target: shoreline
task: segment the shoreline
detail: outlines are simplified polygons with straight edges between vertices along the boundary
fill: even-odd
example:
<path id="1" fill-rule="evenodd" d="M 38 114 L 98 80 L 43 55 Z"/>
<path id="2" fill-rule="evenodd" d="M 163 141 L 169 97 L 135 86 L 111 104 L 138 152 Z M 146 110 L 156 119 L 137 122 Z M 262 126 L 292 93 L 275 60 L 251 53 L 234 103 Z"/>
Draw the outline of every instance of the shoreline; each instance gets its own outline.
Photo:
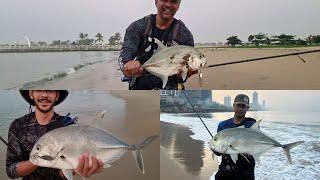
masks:
<path id="1" fill-rule="evenodd" d="M 160 177 L 170 180 L 178 179 L 191 179 L 208 180 L 212 175 L 218 168 L 218 164 L 216 158 L 212 160 L 212 153 L 210 150 L 206 150 L 204 146 L 205 142 L 200 140 L 196 140 L 190 137 L 194 134 L 189 127 L 184 126 L 179 124 L 176 124 L 160 121 L 161 131 L 160 159 L 161 166 Z"/>

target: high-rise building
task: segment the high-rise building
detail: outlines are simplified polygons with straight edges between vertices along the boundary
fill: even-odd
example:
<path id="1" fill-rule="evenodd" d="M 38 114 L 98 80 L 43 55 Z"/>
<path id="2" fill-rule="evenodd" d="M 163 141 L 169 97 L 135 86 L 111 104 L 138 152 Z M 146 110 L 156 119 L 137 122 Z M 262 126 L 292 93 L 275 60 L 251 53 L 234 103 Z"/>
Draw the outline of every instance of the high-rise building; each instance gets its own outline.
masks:
<path id="1" fill-rule="evenodd" d="M 188 97 L 189 97 L 192 102 L 200 102 L 198 101 L 206 102 L 210 102 L 211 104 L 212 100 L 212 91 L 210 90 L 187 90 L 185 91 L 184 91 Z M 184 96 L 184 94 L 182 93 L 180 93 L 180 96 Z"/>
<path id="2" fill-rule="evenodd" d="M 224 99 L 224 105 L 227 107 L 231 107 L 231 97 L 228 95 L 229 96 L 225 96 Z"/>
<path id="3" fill-rule="evenodd" d="M 255 91 L 254 90 L 252 101 L 252 103 L 250 103 L 250 109 L 253 110 L 261 110 L 261 105 L 259 104 L 258 93 Z"/>

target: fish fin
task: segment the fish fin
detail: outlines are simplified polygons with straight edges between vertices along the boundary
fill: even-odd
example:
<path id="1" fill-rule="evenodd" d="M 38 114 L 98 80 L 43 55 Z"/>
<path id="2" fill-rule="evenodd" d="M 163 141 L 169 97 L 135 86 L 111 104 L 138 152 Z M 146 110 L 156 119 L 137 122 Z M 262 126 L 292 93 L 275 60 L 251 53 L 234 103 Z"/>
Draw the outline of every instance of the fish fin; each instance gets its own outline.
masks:
<path id="1" fill-rule="evenodd" d="M 291 143 L 283 145 L 282 146 L 282 147 L 284 150 L 288 160 L 289 164 L 293 164 L 292 163 L 290 152 L 291 149 L 302 143 L 304 143 L 304 141 L 298 141 L 296 142 Z"/>
<path id="2" fill-rule="evenodd" d="M 235 164 L 238 159 L 238 154 L 230 154 L 231 158 L 232 159 Z"/>
<path id="3" fill-rule="evenodd" d="M 254 159 L 257 163 L 260 163 L 260 158 L 262 154 L 263 153 L 258 153 L 253 155 Z"/>
<path id="4" fill-rule="evenodd" d="M 141 152 L 141 150 L 142 150 L 147 146 L 155 139 L 159 136 L 158 135 L 154 135 L 147 138 L 143 141 L 137 144 L 133 145 L 132 144 L 129 148 L 132 152 L 132 154 L 136 162 L 136 164 L 142 174 L 144 174 L 145 173 L 143 159 Z"/>
<path id="5" fill-rule="evenodd" d="M 134 75 L 133 75 L 131 80 L 130 83 L 130 87 L 132 87 L 133 86 L 135 82 L 137 77 Z"/>
<path id="6" fill-rule="evenodd" d="M 179 44 L 175 41 L 173 40 L 171 44 L 173 46 L 178 46 Z"/>
<path id="7" fill-rule="evenodd" d="M 107 163 L 105 165 L 104 163 L 104 168 L 108 168 L 112 166 L 111 165 Z"/>
<path id="8" fill-rule="evenodd" d="M 187 77 L 187 72 L 182 72 L 181 75 L 183 81 L 185 81 Z"/>
<path id="9" fill-rule="evenodd" d="M 156 51 L 156 52 L 161 50 L 162 49 L 166 48 L 166 47 L 159 39 L 155 38 L 154 37 L 155 42 L 158 46 L 157 50 Z"/>
<path id="10" fill-rule="evenodd" d="M 100 115 L 101 120 L 103 120 L 105 116 L 105 115 L 108 110 L 107 109 L 101 112 L 101 117 Z"/>
<path id="11" fill-rule="evenodd" d="M 188 69 L 185 65 L 183 68 L 182 66 L 182 71 L 181 76 L 183 81 L 185 81 L 187 77 L 188 73 Z"/>
<path id="12" fill-rule="evenodd" d="M 261 118 L 260 120 L 256 121 L 250 128 L 252 129 L 259 130 L 260 129 L 259 125 L 262 120 Z"/>
<path id="13" fill-rule="evenodd" d="M 249 160 L 247 158 L 243 153 L 240 153 L 241 156 L 250 164 L 251 164 Z"/>
<path id="14" fill-rule="evenodd" d="M 62 169 L 62 172 L 66 179 L 71 180 L 73 180 L 73 170 L 71 169 Z"/>
<path id="15" fill-rule="evenodd" d="M 245 125 L 240 126 L 236 127 L 237 128 L 245 128 Z"/>
<path id="16" fill-rule="evenodd" d="M 168 80 L 168 76 L 166 75 L 165 75 L 161 76 L 161 77 L 163 84 L 162 88 L 165 88 L 166 85 Z"/>

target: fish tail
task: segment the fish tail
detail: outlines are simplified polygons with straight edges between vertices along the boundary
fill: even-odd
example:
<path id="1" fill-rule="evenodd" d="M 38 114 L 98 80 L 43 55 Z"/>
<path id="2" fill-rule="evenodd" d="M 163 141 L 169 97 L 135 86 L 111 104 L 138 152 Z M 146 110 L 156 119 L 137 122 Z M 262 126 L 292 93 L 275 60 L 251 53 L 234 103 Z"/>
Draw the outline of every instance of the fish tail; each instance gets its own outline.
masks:
<path id="1" fill-rule="evenodd" d="M 304 143 L 304 141 L 298 141 L 296 142 L 291 143 L 283 145 L 282 146 L 282 147 L 284 150 L 287 157 L 289 163 L 292 164 L 292 162 L 290 152 L 291 149 L 302 143 Z"/>
<path id="2" fill-rule="evenodd" d="M 132 153 L 133 156 L 136 162 L 137 167 L 138 167 L 142 174 L 144 174 L 145 173 L 143 159 L 141 152 L 141 150 L 142 150 L 149 145 L 152 141 L 158 137 L 158 135 L 154 135 L 147 138 L 141 142 L 137 144 L 133 145 L 132 144 L 129 148 Z"/>

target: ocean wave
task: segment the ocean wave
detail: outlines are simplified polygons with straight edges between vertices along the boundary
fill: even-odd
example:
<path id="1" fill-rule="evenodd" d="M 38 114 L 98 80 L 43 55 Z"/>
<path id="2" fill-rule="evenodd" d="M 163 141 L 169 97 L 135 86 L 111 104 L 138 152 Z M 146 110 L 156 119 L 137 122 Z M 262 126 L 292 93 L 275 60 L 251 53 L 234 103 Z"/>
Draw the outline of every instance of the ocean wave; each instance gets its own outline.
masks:
<path id="1" fill-rule="evenodd" d="M 52 81 L 56 80 L 61 79 L 67 76 L 75 73 L 81 69 L 85 67 L 99 63 L 104 62 L 105 61 L 96 61 L 92 62 L 87 62 L 82 64 L 78 64 L 73 67 L 69 68 L 68 70 L 64 72 L 60 72 L 50 75 L 49 76 L 44 78 L 40 80 L 29 82 L 26 83 L 21 86 L 14 87 L 9 89 L 9 90 L 16 89 L 31 89 L 37 87 L 46 83 L 50 81 Z"/>

